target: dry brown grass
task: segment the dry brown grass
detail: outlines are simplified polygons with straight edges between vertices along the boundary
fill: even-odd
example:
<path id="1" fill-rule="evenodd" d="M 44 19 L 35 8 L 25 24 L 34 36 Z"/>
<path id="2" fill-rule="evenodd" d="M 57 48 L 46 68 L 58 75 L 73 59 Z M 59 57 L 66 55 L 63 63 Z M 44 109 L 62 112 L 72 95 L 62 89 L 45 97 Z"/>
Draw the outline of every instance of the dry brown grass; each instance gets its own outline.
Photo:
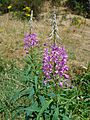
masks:
<path id="1" fill-rule="evenodd" d="M 69 61 L 74 61 L 82 64 L 83 63 L 87 64 L 86 63 L 90 62 L 90 20 L 88 19 L 86 19 L 86 22 L 84 18 L 79 16 L 81 19 L 80 23 L 80 27 L 79 27 L 76 25 L 71 25 L 71 18 L 72 18 L 76 15 L 73 15 L 69 12 L 66 11 L 62 8 L 56 10 L 58 15 L 57 18 L 59 19 L 57 19 L 59 30 L 59 34 L 62 39 L 61 42 L 66 48 L 68 52 L 69 56 Z M 2 56 L 8 58 L 12 58 L 16 59 L 17 58 L 21 58 L 25 53 L 23 49 L 23 42 L 24 34 L 29 31 L 29 25 L 27 21 L 23 21 L 15 19 L 14 18 L 10 19 L 10 15 L 9 17 L 8 14 L 4 14 L 6 15 L 0 16 L 0 56 Z M 35 20 L 33 24 L 33 32 L 39 33 L 38 34 L 38 36 L 40 40 L 41 45 L 42 44 L 46 42 L 48 42 L 47 38 L 51 30 L 50 21 L 50 13 L 51 11 L 45 13 L 45 11 L 40 15 L 40 19 L 37 21 Z M 62 15 L 66 12 L 67 13 L 66 18 L 65 20 L 61 21 L 61 19 Z M 76 17 L 78 17 L 77 15 Z"/>

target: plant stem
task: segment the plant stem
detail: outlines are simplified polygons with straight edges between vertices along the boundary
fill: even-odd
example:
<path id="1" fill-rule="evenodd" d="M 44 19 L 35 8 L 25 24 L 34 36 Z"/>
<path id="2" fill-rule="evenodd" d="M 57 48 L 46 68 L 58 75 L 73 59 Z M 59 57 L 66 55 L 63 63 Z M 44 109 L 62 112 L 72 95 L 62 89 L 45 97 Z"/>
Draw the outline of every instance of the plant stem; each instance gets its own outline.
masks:
<path id="1" fill-rule="evenodd" d="M 30 35 L 32 32 L 32 28 L 33 16 L 33 10 L 31 10 L 31 14 L 29 22 L 30 26 Z"/>

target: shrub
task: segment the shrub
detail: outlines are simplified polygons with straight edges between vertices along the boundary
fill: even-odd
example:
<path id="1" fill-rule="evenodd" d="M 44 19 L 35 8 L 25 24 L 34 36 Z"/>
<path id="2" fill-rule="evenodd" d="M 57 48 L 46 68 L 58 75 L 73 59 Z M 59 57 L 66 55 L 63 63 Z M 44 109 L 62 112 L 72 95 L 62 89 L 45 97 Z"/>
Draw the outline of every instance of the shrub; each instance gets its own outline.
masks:
<path id="1" fill-rule="evenodd" d="M 89 0 L 68 0 L 68 4 L 70 8 L 76 12 L 78 14 L 80 14 L 86 16 L 86 14 L 89 18 L 90 11 L 89 13 L 90 9 L 90 4 Z"/>
<path id="2" fill-rule="evenodd" d="M 34 15 L 37 16 L 41 9 L 41 5 L 43 4 L 44 0 L 22 0 L 24 1 L 20 0 L 13 0 L 15 1 L 11 0 L 0 0 L 0 7 L 1 5 L 0 10 L 2 13 L 7 13 L 8 11 L 7 7 L 10 5 L 12 5 L 12 10 L 15 11 L 22 11 L 24 7 L 28 6 L 32 8 L 31 9 L 35 10 L 34 11 Z"/>

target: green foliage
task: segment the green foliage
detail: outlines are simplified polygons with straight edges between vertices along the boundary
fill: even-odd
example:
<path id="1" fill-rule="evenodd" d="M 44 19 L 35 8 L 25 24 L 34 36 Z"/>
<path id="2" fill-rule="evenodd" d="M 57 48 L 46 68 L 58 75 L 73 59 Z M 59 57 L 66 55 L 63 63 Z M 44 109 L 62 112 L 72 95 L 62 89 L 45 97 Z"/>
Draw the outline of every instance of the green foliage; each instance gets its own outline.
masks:
<path id="1" fill-rule="evenodd" d="M 71 25 L 75 25 L 79 27 L 80 27 L 80 26 L 83 22 L 81 18 L 79 17 L 73 17 L 72 20 Z"/>
<path id="2" fill-rule="evenodd" d="M 42 68 L 41 53 L 38 52 L 37 48 L 35 48 L 30 54 L 25 57 L 24 62 L 24 67 L 21 69 L 16 67 L 15 62 L 8 61 L 3 59 L 2 57 L 0 60 L 0 69 L 1 67 L 0 76 L 0 83 L 1 81 L 0 88 L 1 88 L 0 93 L 0 117 L 4 120 L 10 119 L 13 120 L 18 120 L 16 119 L 23 120 L 30 120 L 28 119 L 35 120 L 76 120 L 89 120 L 90 116 L 90 107 L 89 109 L 90 103 L 90 69 L 88 65 L 88 69 L 84 71 L 82 70 L 81 74 L 79 74 L 75 73 L 73 80 L 71 80 L 72 86 L 65 88 L 56 87 L 51 84 L 44 85 L 43 83 L 44 77 L 43 78 Z"/>
<path id="3" fill-rule="evenodd" d="M 10 5 L 13 7 L 9 10 L 15 12 L 15 15 L 19 10 L 19 14 L 21 12 L 23 12 L 23 7 L 24 9 L 27 5 L 28 6 L 32 9 L 34 10 L 34 16 L 35 16 L 37 17 L 40 12 L 42 7 L 43 7 L 43 2 L 44 4 L 45 0 L 22 0 L 24 1 L 20 0 L 13 0 L 15 1 L 11 0 L 0 0 L 0 11 L 1 13 L 5 13 L 9 12 L 8 7 Z M 53 6 L 59 6 L 66 3 L 67 6 L 67 2 L 65 1 L 68 1 L 68 4 L 71 9 L 75 11 L 75 13 L 80 14 L 86 16 L 90 17 L 89 16 L 90 12 L 89 13 L 90 9 L 90 5 L 89 0 L 84 1 L 86 0 L 49 0 Z"/>
<path id="4" fill-rule="evenodd" d="M 11 5 L 12 7 L 10 10 L 10 11 L 17 12 L 15 11 L 19 12 L 17 11 L 22 12 L 23 12 L 23 8 L 24 8 L 28 6 L 32 9 L 34 10 L 34 16 L 38 16 L 39 11 L 40 12 L 42 4 L 43 4 L 44 0 L 22 0 L 24 1 L 20 0 L 13 0 L 15 1 L 11 0 L 1 0 L 0 3 L 0 7 L 1 5 L 0 10 L 2 13 L 7 13 L 9 10 L 8 11 L 8 6 Z"/>
<path id="5" fill-rule="evenodd" d="M 68 4 L 71 9 L 73 10 L 78 14 L 82 15 L 86 17 L 86 16 L 90 17 L 88 15 L 90 14 L 89 9 L 90 11 L 90 5 L 89 0 L 68 0 Z"/>

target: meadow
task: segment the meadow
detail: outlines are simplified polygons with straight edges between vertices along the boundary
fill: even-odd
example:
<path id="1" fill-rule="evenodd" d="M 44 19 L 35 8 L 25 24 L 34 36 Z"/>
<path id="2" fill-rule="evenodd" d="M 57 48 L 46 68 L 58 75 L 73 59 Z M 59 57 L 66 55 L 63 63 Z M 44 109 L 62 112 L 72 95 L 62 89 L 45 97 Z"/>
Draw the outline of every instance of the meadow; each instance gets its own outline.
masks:
<path id="1" fill-rule="evenodd" d="M 0 16 L 0 120 L 90 120 L 90 19 L 84 18 L 79 15 L 75 15 L 71 13 L 71 11 L 64 7 L 60 7 L 55 9 L 55 14 L 52 12 L 54 8 L 47 8 L 47 6 L 44 6 L 42 12 L 37 19 L 33 16 L 30 23 L 29 19 L 23 19 L 14 16 L 12 12 L 7 13 Z"/>

